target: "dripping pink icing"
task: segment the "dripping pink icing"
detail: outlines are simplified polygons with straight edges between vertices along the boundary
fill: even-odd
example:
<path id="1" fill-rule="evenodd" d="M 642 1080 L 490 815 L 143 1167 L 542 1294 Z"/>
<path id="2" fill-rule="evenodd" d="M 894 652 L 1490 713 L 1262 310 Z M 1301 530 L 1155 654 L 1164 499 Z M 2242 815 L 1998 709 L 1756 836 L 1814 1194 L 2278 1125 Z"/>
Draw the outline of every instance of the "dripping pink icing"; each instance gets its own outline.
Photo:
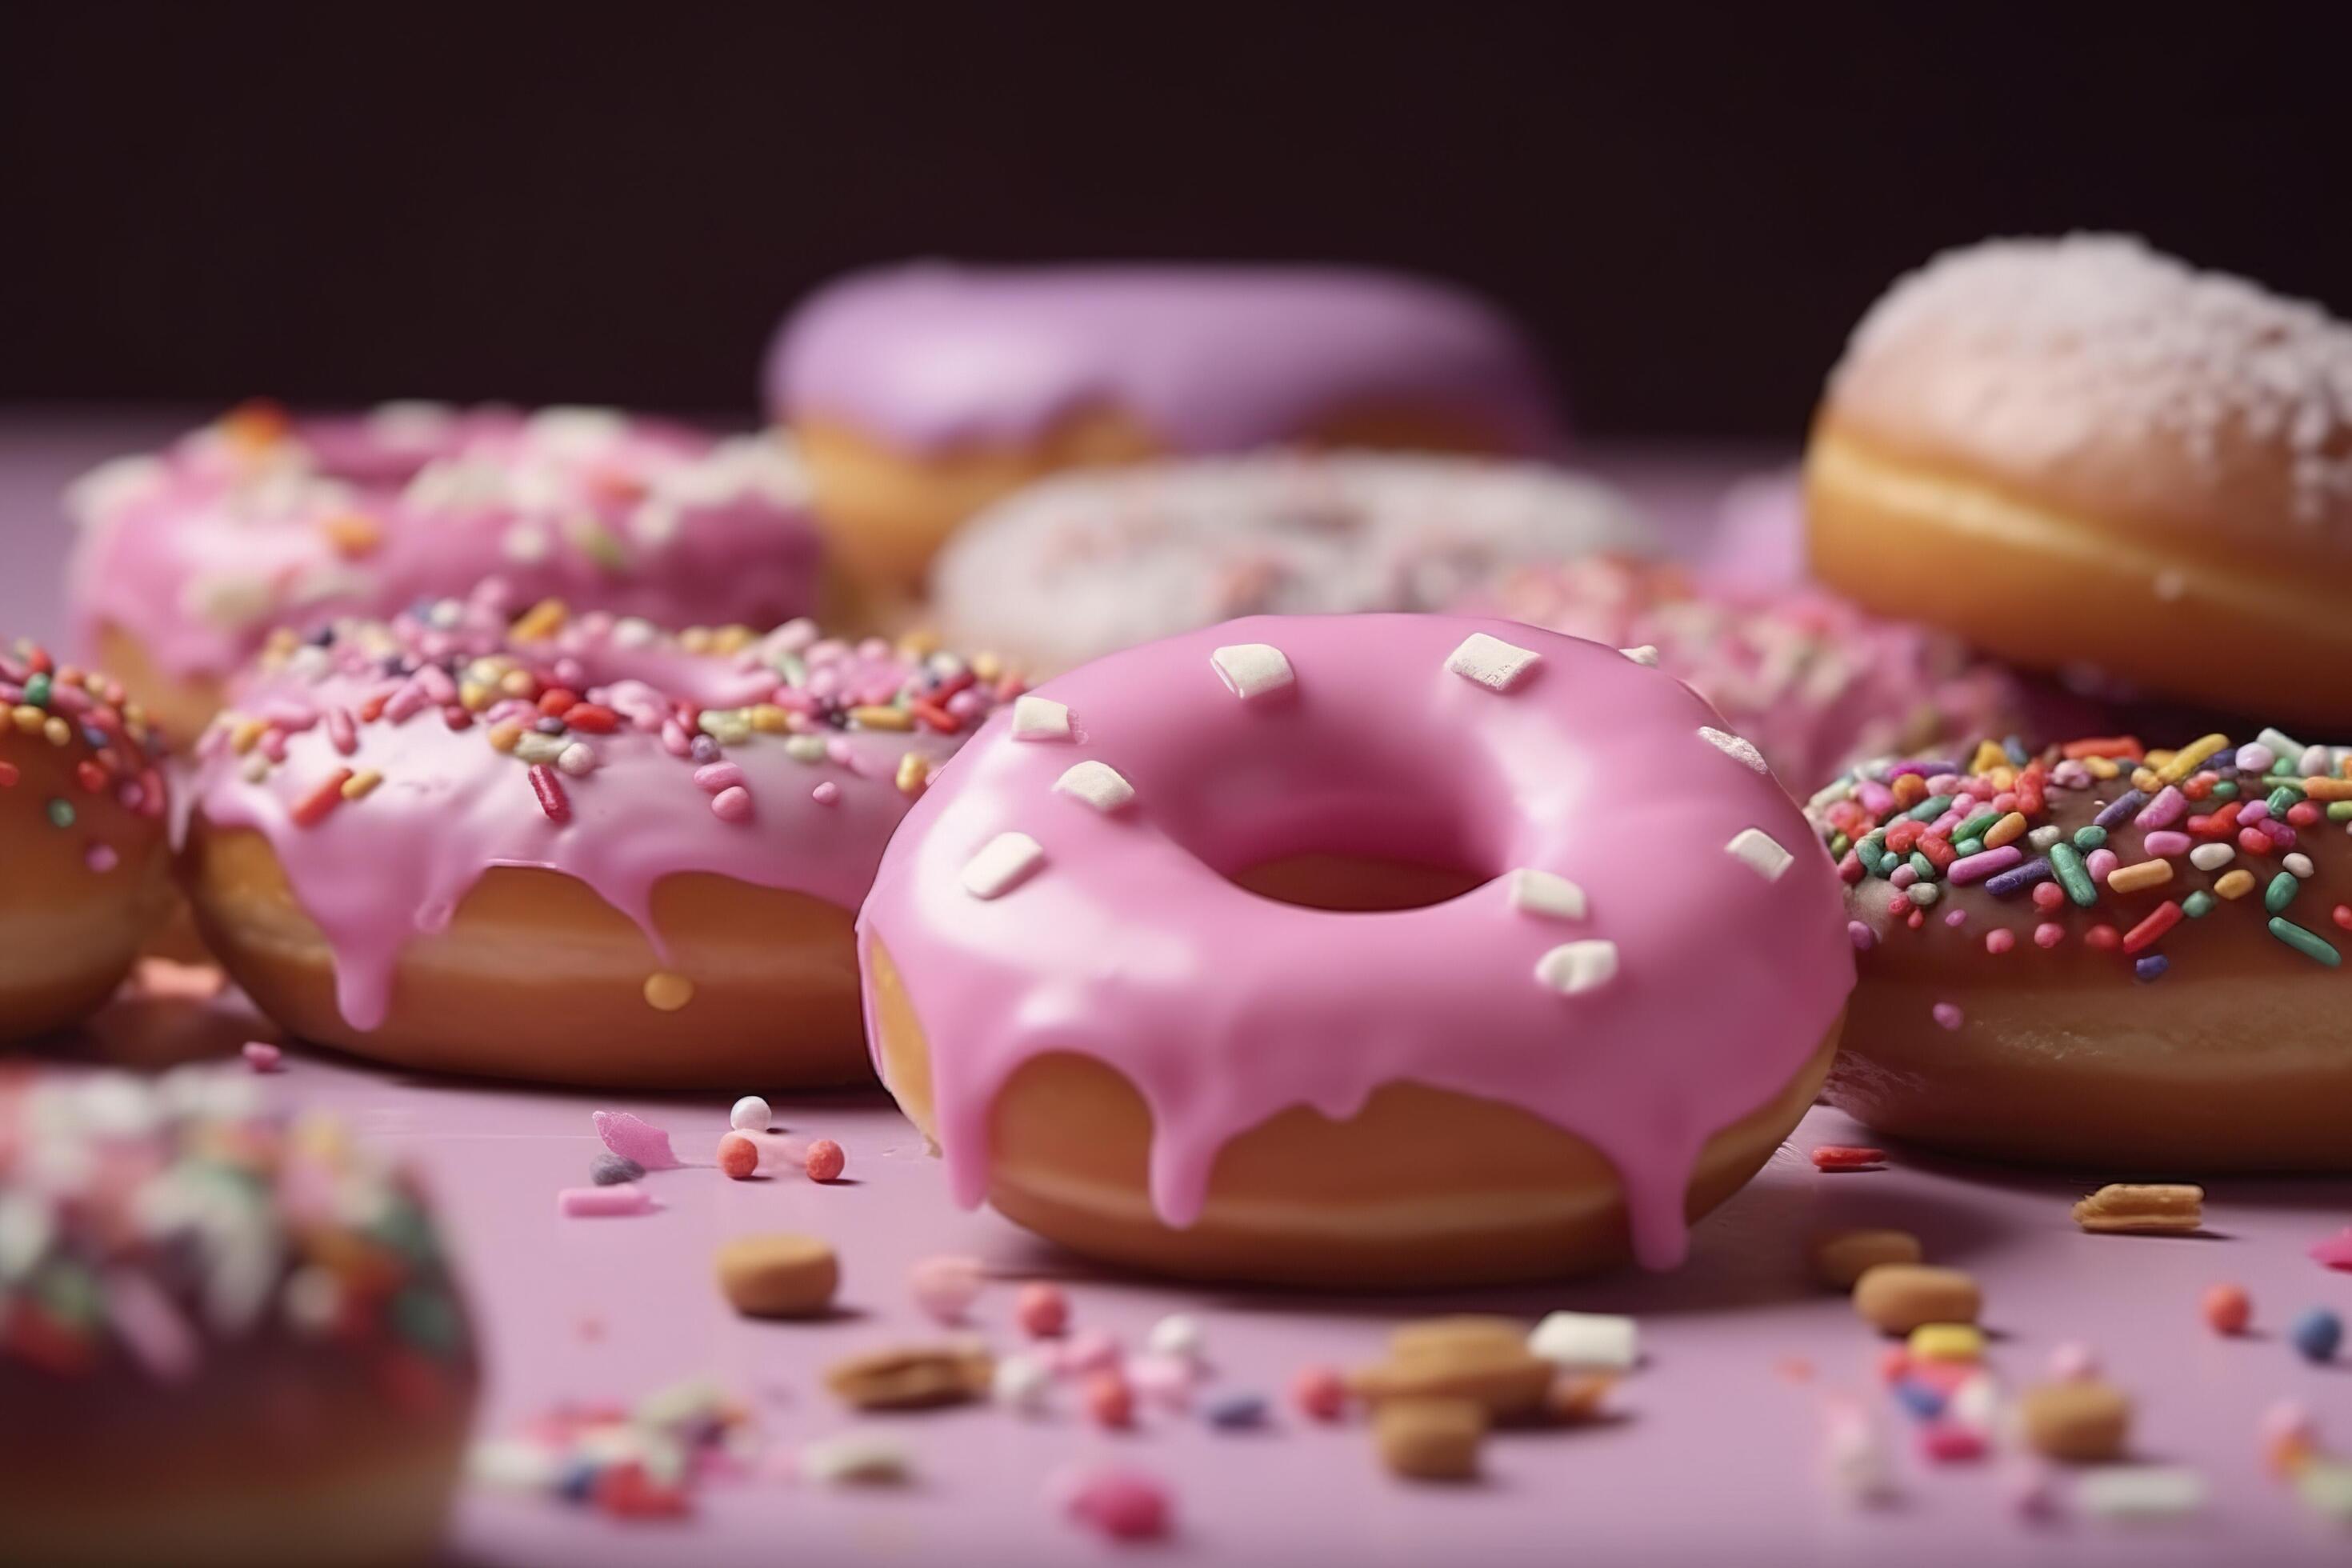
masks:
<path id="1" fill-rule="evenodd" d="M 1072 414 L 1106 405 L 1128 411 L 1179 451 L 1236 451 L 1297 437 L 1337 416 L 1367 411 L 1435 411 L 1465 416 L 1512 449 L 1536 454 L 1558 446 L 1561 423 L 1549 384 L 1528 343 L 1496 309 L 1463 289 L 1403 275 L 1337 268 L 1140 265 L 983 270 L 930 262 L 863 271 L 835 281 L 807 300 L 784 323 L 771 349 L 765 376 L 768 405 L 780 419 L 838 418 L 916 451 L 1032 439 Z"/>
<path id="2" fill-rule="evenodd" d="M 1701 733 L 1722 721 L 1677 680 L 1601 646 L 1502 621 L 1444 615 L 1248 618 L 1107 657 L 1037 689 L 1069 708 L 1076 741 L 1017 741 L 999 717 L 917 805 L 887 850 L 860 916 L 861 944 L 886 944 L 929 1031 L 939 1135 L 958 1201 L 976 1205 L 987 1190 L 989 1117 L 997 1091 L 1027 1059 L 1061 1049 L 1097 1057 L 1131 1079 L 1154 1114 L 1151 1197 L 1171 1225 L 1198 1217 L 1218 1152 L 1230 1138 L 1295 1104 L 1345 1118 L 1384 1082 L 1410 1081 L 1519 1105 L 1591 1142 L 1622 1174 L 1637 1256 L 1658 1268 L 1684 1254 L 1683 1194 L 1704 1141 L 1777 1095 L 1816 1047 L 1853 984 L 1854 967 L 1836 871 L 1794 804 L 1764 773 Z M 1497 879 L 1445 903 L 1405 911 L 1330 913 L 1278 903 L 1239 889 L 1228 873 L 1309 850 L 1462 865 Z M 1043 865 L 994 899 L 965 890 L 966 863 L 1001 834 L 1019 831 L 1042 847 Z M 1538 983 L 1538 962 L 1557 946 L 1594 938 L 1616 944 L 1615 976 L 1575 995 Z M 1244 700 L 1211 666 L 1213 649 L 1258 642 L 1284 651 L 1296 682 Z M 1452 672 L 1447 660 L 1473 632 L 1538 653 L 1539 661 L 1500 692 Z M 1513 907 L 1507 873 L 1524 867 L 1569 878 L 1589 899 L 1583 919 L 1547 919 Z M 1134 786 L 1130 804 L 1106 814 L 1054 787 L 1079 760 L 1106 763 Z M 1761 829 L 1793 857 L 1776 882 L 1727 849 L 1747 828 Z"/>
<path id="3" fill-rule="evenodd" d="M 814 606 L 819 545 L 804 507 L 804 482 L 788 447 L 774 436 L 717 440 L 674 426 L 590 409 L 514 410 L 391 404 L 363 416 L 290 420 L 265 405 L 250 405 L 185 437 L 159 456 L 120 459 L 86 477 L 68 498 L 83 531 L 68 572 L 75 637 L 88 649 L 103 624 L 132 632 L 155 663 L 173 676 L 226 676 L 249 658 L 273 626 L 321 624 L 335 615 L 383 616 L 500 574 L 526 599 L 551 595 L 672 626 L 703 619 L 769 626 Z M 357 517 L 376 531 L 373 548 L 339 547 L 332 527 Z"/>
<path id="4" fill-rule="evenodd" d="M 897 777 L 908 752 L 928 771 L 952 753 L 999 695 L 950 655 L 911 665 L 884 644 L 822 641 L 808 622 L 793 622 L 728 656 L 698 655 L 646 627 L 591 613 L 543 638 L 510 638 L 494 584 L 468 603 L 448 601 L 385 625 L 341 623 L 331 645 L 279 648 L 237 684 L 197 748 L 193 808 L 213 826 L 253 827 L 272 844 L 299 902 L 331 943 L 342 1016 L 363 1030 L 383 1021 L 401 951 L 414 935 L 444 928 L 480 876 L 492 866 L 541 867 L 577 878 L 638 924 L 664 953 L 650 908 L 656 885 L 675 872 L 707 871 L 855 909 L 908 800 Z M 452 692 L 488 658 L 502 658 L 549 684 L 577 691 L 620 716 L 612 732 L 571 734 L 594 754 L 593 770 L 577 777 L 555 766 L 569 818 L 559 825 L 540 804 L 527 761 L 494 748 L 488 736 L 501 720 L 536 721 L 538 710 L 516 698 L 486 704 L 467 728 L 451 729 Z M 306 827 L 296 819 L 299 806 L 341 768 L 379 773 L 383 783 Z M 858 716 L 859 705 L 895 707 L 927 692 L 957 728 L 885 729 Z M 756 703 L 777 707 L 787 732 L 711 735 Z M 730 822 L 712 808 L 719 789 L 731 784 L 750 795 L 750 816 Z M 372 699 L 385 702 L 382 718 L 348 723 Z M 278 747 L 284 757 L 254 779 L 247 772 Z"/>

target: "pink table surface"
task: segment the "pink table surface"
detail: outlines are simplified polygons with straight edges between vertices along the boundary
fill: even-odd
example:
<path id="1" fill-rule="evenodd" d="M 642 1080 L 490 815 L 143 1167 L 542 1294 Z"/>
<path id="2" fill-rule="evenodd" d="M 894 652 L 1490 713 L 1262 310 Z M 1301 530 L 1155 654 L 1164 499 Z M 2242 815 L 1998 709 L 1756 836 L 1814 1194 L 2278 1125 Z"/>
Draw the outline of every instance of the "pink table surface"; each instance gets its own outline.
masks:
<path id="1" fill-rule="evenodd" d="M 1630 1273 L 1556 1288 L 1369 1300 L 1167 1286 L 1094 1270 L 985 1214 L 957 1212 L 914 1133 L 881 1096 L 773 1097 L 782 1125 L 845 1145 L 851 1181 L 824 1188 L 798 1178 L 734 1184 L 704 1168 L 650 1177 L 659 1212 L 631 1219 L 559 1219 L 553 1193 L 585 1181 L 593 1108 L 631 1108 L 669 1128 L 688 1157 L 704 1157 L 726 1125 L 720 1097 L 648 1100 L 416 1079 L 297 1049 L 267 1091 L 291 1106 L 330 1106 L 427 1170 L 477 1303 L 489 1374 L 480 1431 L 503 1434 L 560 1399 L 628 1399 L 702 1374 L 754 1401 L 776 1446 L 864 1428 L 888 1431 L 912 1450 L 917 1479 L 906 1489 L 836 1491 L 771 1478 L 709 1490 L 692 1522 L 620 1524 L 535 1498 L 469 1490 L 456 1522 L 453 1555 L 480 1564 L 697 1561 L 1093 1563 L 1118 1553 L 1061 1519 L 1044 1498 L 1047 1477 L 1074 1460 L 1115 1459 L 1158 1474 L 1178 1497 L 1177 1535 L 1143 1560 L 1392 1563 L 1738 1561 L 1752 1563 L 2295 1563 L 2352 1561 L 2352 1533 L 2319 1526 L 2263 1470 L 2256 1432 L 2263 1411 L 2283 1396 L 2309 1404 L 2340 1447 L 2352 1447 L 2352 1360 L 2313 1368 L 2284 1343 L 2283 1324 L 2315 1302 L 2352 1315 L 2352 1276 L 2321 1269 L 2305 1248 L 2352 1221 L 2352 1182 L 2211 1182 L 2207 1234 L 2194 1239 L 2086 1237 L 2067 1217 L 2068 1201 L 2110 1173 L 2033 1175 L 1903 1153 L 1884 1172 L 1824 1176 L 1803 1151 L 1865 1136 L 1838 1112 L 1818 1108 L 1756 1183 L 1697 1228 L 1690 1265 L 1668 1277 Z M 1032 1423 L 989 1409 L 854 1419 L 818 1386 L 822 1365 L 857 1350 L 932 1334 L 904 1284 L 915 1261 L 944 1251 L 977 1255 L 1003 1277 L 1064 1279 L 1080 1322 L 1137 1341 L 1161 1314 L 1182 1309 L 1202 1320 L 1218 1389 L 1278 1392 L 1297 1365 L 1371 1360 L 1391 1324 L 1428 1311 L 1587 1310 L 1638 1314 L 1647 1356 L 1603 1426 L 1496 1436 L 1477 1485 L 1413 1488 L 1381 1472 L 1361 1426 L 1314 1427 L 1282 1408 L 1264 1433 L 1221 1434 L 1197 1419 L 1150 1415 L 1129 1436 L 1097 1433 L 1062 1392 L 1053 1415 Z M 1994 1369 L 2009 1388 L 2034 1378 L 2055 1345 L 2084 1341 L 2140 1404 L 2135 1457 L 2199 1469 L 2211 1499 L 2195 1518 L 2131 1527 L 2077 1518 L 2032 1525 L 2008 1507 L 2009 1465 L 1926 1466 L 1872 1376 L 1880 1342 L 1808 1279 L 1803 1244 L 1817 1228 L 1899 1225 L 1985 1284 Z M 0 420 L 0 619 L 41 633 L 56 630 L 54 487 L 90 458 L 150 438 L 171 422 L 22 415 Z M 843 1313 L 822 1325 L 762 1324 L 736 1319 L 712 1287 L 710 1254 L 722 1237 L 772 1228 L 825 1235 L 844 1257 Z M 1823 1387 L 1856 1390 L 1888 1419 L 1901 1490 L 1892 1507 L 1856 1513 L 1833 1501 L 1819 1473 L 1818 1396 Z M 1649 457 L 1608 463 L 1638 489 L 1696 518 L 1741 460 Z M 2256 1300 L 2257 1331 L 2223 1341 L 2199 1321 L 2198 1293 L 2220 1279 L 2242 1282 Z M 980 1332 L 1010 1349 L 1012 1285 L 994 1284 L 974 1315 Z M 1817 1369 L 1811 1388 L 1785 1375 L 1792 1358 Z"/>

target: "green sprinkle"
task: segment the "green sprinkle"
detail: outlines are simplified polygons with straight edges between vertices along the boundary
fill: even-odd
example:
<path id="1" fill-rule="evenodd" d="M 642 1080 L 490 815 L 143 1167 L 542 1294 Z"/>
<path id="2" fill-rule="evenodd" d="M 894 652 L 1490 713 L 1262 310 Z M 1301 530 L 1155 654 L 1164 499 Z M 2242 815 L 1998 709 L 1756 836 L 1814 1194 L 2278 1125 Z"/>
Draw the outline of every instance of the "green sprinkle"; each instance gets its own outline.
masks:
<path id="1" fill-rule="evenodd" d="M 1968 820 L 1958 826 L 1952 835 L 1956 847 L 1962 841 L 1972 839 L 1981 840 L 1982 836 L 2000 820 L 2002 813 L 1988 812 Z M 1963 849 L 1962 853 L 1970 853 Z"/>
<path id="2" fill-rule="evenodd" d="M 2352 821 L 2352 800 L 2337 800 L 2327 803 L 2325 809 L 2325 815 L 2329 821 L 2336 822 Z"/>
<path id="3" fill-rule="evenodd" d="M 1915 850 L 1909 857 L 1907 862 L 1917 876 L 1924 880 L 1932 881 L 1938 876 L 1934 864 L 1921 852 Z"/>
<path id="4" fill-rule="evenodd" d="M 1922 822 L 1931 822 L 1951 807 L 1953 796 L 1940 795 L 1928 796 L 1905 814 L 1912 820 Z"/>
<path id="5" fill-rule="evenodd" d="M 2088 824 L 2075 831 L 2072 840 L 2074 847 L 2078 850 L 2085 853 L 2104 846 L 2108 839 L 2108 830 L 2095 824 Z"/>
<path id="6" fill-rule="evenodd" d="M 1972 837 L 1957 841 L 1953 847 L 1957 856 L 1963 857 L 1970 856 L 1982 852 L 1984 846 L 1981 838 Z"/>
<path id="7" fill-rule="evenodd" d="M 811 764 L 823 762 L 827 754 L 824 738 L 811 734 L 793 734 L 786 737 L 784 743 L 786 753 L 796 762 Z"/>
<path id="8" fill-rule="evenodd" d="M 2097 888 L 2088 873 L 2079 854 L 2070 846 L 2060 844 L 2052 847 L 2048 854 L 2058 879 L 2074 905 L 2088 908 L 2097 901 Z"/>
<path id="9" fill-rule="evenodd" d="M 573 520 L 566 529 L 572 542 L 594 563 L 610 573 L 620 574 L 626 571 L 630 563 L 620 539 L 596 519 L 583 516 Z"/>
<path id="10" fill-rule="evenodd" d="M 2200 889 L 2189 894 L 2181 900 L 2182 910 L 2190 919 L 2200 918 L 2215 906 L 2216 900 L 2212 895 L 2205 890 Z"/>
<path id="11" fill-rule="evenodd" d="M 2326 966 L 2335 967 L 2341 964 L 2341 955 L 2332 944 L 2313 933 L 2274 914 L 2268 921 L 2268 929 L 2274 937 L 2306 956 Z"/>
<path id="12" fill-rule="evenodd" d="M 63 798 L 53 798 L 47 803 L 47 815 L 53 826 L 61 829 L 73 827 L 77 819 L 77 815 L 72 805 Z"/>
<path id="13" fill-rule="evenodd" d="M 52 677 L 46 673 L 35 673 L 24 682 L 24 702 L 31 707 L 47 708 L 52 689 Z"/>
<path id="14" fill-rule="evenodd" d="M 2236 798 L 2240 793 L 2240 786 L 2234 782 L 2224 780 L 2216 783 L 2211 789 L 2211 796 L 2218 800 L 2227 800 Z"/>
<path id="15" fill-rule="evenodd" d="M 2298 886 L 2297 879 L 2290 872 L 2281 871 L 2267 885 L 2264 894 L 2264 906 L 2270 913 L 2276 914 L 2284 910 L 2295 895 Z"/>
<path id="16" fill-rule="evenodd" d="M 405 1341 L 436 1354 L 446 1354 L 457 1348 L 463 1332 L 461 1321 L 448 1298 L 441 1292 L 423 1288 L 412 1288 L 400 1291 L 391 1301 L 388 1313 L 395 1331 Z"/>
<path id="17" fill-rule="evenodd" d="M 808 674 L 806 664 L 798 655 L 784 652 L 777 657 L 775 667 L 786 684 L 793 688 L 804 687 L 807 683 Z"/>
<path id="18" fill-rule="evenodd" d="M 1867 870 L 1872 876 L 1882 879 L 1887 876 L 1889 857 L 1881 841 L 1874 836 L 1867 836 L 1855 846 L 1856 852 Z"/>
<path id="19" fill-rule="evenodd" d="M 1833 859 L 1843 858 L 1847 850 L 1853 847 L 1852 842 L 1842 830 L 1833 834 L 1828 844 L 1829 852 Z"/>
<path id="20" fill-rule="evenodd" d="M 2284 818 L 2287 812 L 2305 797 L 2302 789 L 2282 784 L 2266 797 L 2266 804 L 2271 814 L 2274 816 Z"/>

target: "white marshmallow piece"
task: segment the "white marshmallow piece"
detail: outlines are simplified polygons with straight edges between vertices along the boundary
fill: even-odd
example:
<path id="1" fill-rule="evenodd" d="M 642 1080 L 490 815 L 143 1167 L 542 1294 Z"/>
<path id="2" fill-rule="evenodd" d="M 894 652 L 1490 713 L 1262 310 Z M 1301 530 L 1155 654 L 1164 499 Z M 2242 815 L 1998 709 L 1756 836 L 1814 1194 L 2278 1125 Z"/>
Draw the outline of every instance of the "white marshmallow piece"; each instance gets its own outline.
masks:
<path id="1" fill-rule="evenodd" d="M 1568 1369 L 1618 1371 L 1632 1370 L 1639 1361 L 1637 1321 L 1626 1316 L 1559 1310 L 1546 1315 L 1528 1336 L 1529 1352 L 1559 1367 Z"/>
<path id="2" fill-rule="evenodd" d="M 1117 812 L 1132 801 L 1136 793 L 1129 781 L 1108 764 L 1094 759 L 1079 762 L 1065 771 L 1055 785 L 1055 792 L 1074 796 L 1100 812 L 1107 814 Z"/>
<path id="3" fill-rule="evenodd" d="M 2064 836 L 2063 830 L 2055 826 L 2045 825 L 2031 830 L 2027 837 L 2029 845 L 2037 851 L 2046 851 Z"/>
<path id="4" fill-rule="evenodd" d="M 1247 700 L 1290 686 L 1296 679 L 1287 657 L 1279 648 L 1263 643 L 1222 647 L 1213 650 L 1210 660 L 1225 685 L 1240 698 Z"/>
<path id="5" fill-rule="evenodd" d="M 2197 869 L 2211 872 L 2226 865 L 2235 857 L 2234 846 L 2225 843 L 2208 843 L 2196 846 L 2189 852 L 2190 862 Z"/>
<path id="6" fill-rule="evenodd" d="M 1032 694 L 1024 694 L 1015 700 L 1013 717 L 1013 738 L 1021 741 L 1068 740 L 1072 733 L 1068 708 L 1063 703 Z"/>
<path id="7" fill-rule="evenodd" d="M 1793 855 L 1761 829 L 1751 826 L 1741 830 L 1726 847 L 1727 852 L 1769 882 L 1777 882 L 1793 862 Z"/>
<path id="8" fill-rule="evenodd" d="M 1539 983 L 1566 995 L 1574 995 L 1602 986 L 1615 975 L 1618 968 L 1618 952 L 1614 943 L 1606 940 L 1588 940 L 1563 944 L 1549 950 L 1537 963 L 1535 973 Z"/>
<path id="9" fill-rule="evenodd" d="M 1204 1345 L 1204 1336 L 1198 1321 L 1189 1315 L 1179 1313 L 1164 1317 L 1154 1324 L 1147 1339 L 1147 1346 L 1151 1355 L 1180 1361 L 1189 1361 L 1199 1356 Z"/>
<path id="10" fill-rule="evenodd" d="M 1760 773 L 1769 773 L 1769 767 L 1752 743 L 1735 734 L 1708 726 L 1700 726 L 1697 732 L 1700 737 L 1737 761 Z"/>
<path id="11" fill-rule="evenodd" d="M 893 1437 L 864 1434 L 848 1434 L 805 1444 L 800 1451 L 800 1473 L 809 1480 L 829 1485 L 892 1483 L 906 1480 L 911 1469 L 911 1458 L 905 1446 Z"/>
<path id="12" fill-rule="evenodd" d="M 2206 1486 L 2199 1472 L 2183 1468 L 2154 1465 L 2116 1465 L 2095 1468 L 2084 1473 L 2076 1482 L 2074 1495 L 2076 1507 L 2089 1515 L 2105 1518 L 2153 1518 L 2174 1517 L 2197 1511 L 2206 1501 Z"/>
<path id="13" fill-rule="evenodd" d="M 998 834 L 966 863 L 961 879 L 966 892 L 983 900 L 993 900 L 1022 884 L 1043 865 L 1045 858 L 1042 847 L 1033 837 L 1014 830 Z"/>
<path id="14" fill-rule="evenodd" d="M 1559 920 L 1581 920 L 1587 915 L 1587 898 L 1579 884 L 1554 873 L 1528 868 L 1514 868 L 1508 879 L 1508 894 L 1512 908 L 1532 915 Z"/>
<path id="15" fill-rule="evenodd" d="M 1646 668 L 1655 668 L 1660 660 L 1657 648 L 1650 644 L 1619 649 L 1623 658 Z"/>
<path id="16" fill-rule="evenodd" d="M 1497 692 L 1510 690 L 1541 658 L 1536 652 L 1512 645 L 1485 633 L 1472 633 L 1449 656 L 1446 666 L 1450 671 Z"/>

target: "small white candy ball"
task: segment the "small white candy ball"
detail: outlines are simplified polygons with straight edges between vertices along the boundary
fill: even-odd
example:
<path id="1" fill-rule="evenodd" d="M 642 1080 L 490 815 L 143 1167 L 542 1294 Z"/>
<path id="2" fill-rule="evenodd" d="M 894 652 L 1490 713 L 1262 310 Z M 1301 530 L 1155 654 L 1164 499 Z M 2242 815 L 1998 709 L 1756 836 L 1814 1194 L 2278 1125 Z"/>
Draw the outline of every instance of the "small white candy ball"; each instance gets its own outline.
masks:
<path id="1" fill-rule="evenodd" d="M 730 1127 L 737 1131 L 748 1132 L 765 1131 L 770 1126 L 772 1116 L 772 1108 L 767 1100 L 758 1095 L 747 1095 L 738 1100 L 731 1108 L 730 1115 Z"/>

